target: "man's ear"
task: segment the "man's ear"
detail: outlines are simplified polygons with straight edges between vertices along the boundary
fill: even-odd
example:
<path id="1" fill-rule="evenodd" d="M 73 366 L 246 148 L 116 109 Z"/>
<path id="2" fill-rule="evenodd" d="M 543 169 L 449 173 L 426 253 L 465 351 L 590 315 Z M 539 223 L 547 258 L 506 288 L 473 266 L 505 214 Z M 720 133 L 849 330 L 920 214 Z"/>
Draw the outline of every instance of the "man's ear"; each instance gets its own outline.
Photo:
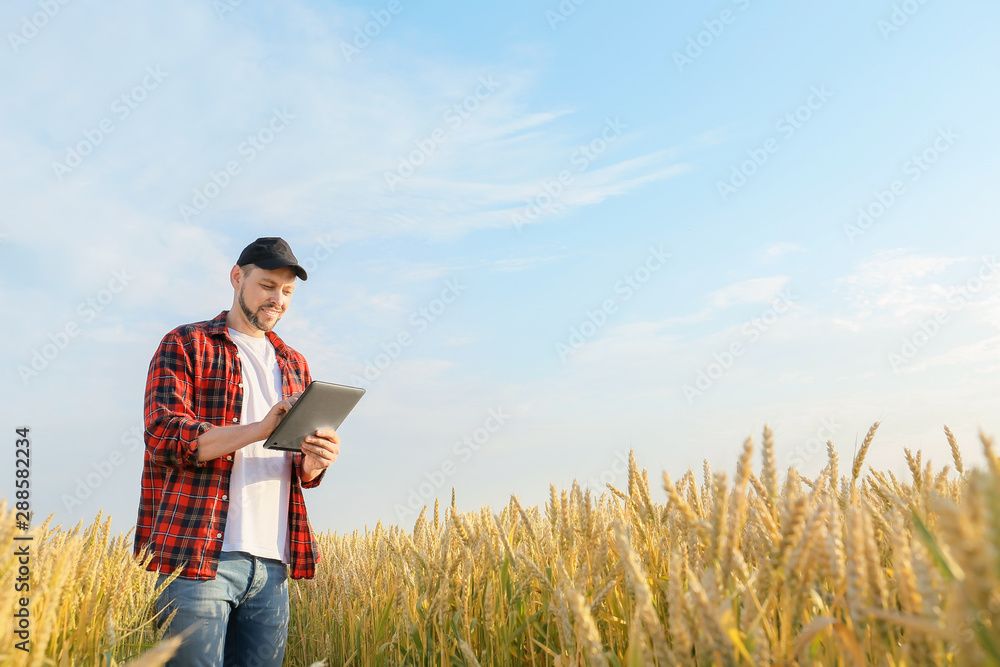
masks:
<path id="1" fill-rule="evenodd" d="M 240 283 L 243 278 L 243 274 L 242 270 L 238 265 L 234 265 L 231 270 L 230 274 L 231 284 L 234 289 L 238 291 Z"/>

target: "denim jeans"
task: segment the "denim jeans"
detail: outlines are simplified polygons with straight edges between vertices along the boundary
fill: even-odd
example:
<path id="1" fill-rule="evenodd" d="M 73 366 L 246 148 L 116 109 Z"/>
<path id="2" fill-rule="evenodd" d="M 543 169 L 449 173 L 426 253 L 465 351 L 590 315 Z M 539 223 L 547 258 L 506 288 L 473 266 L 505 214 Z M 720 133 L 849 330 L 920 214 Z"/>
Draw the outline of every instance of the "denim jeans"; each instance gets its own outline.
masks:
<path id="1" fill-rule="evenodd" d="M 222 552 L 216 578 L 212 580 L 175 579 L 156 600 L 157 612 L 167 608 L 160 617 L 164 619 L 176 608 L 177 613 L 167 629 L 166 636 L 184 634 L 183 643 L 168 666 L 189 667 L 280 667 L 284 655 L 289 620 L 287 570 L 286 565 L 276 560 L 262 558 L 242 552 Z M 157 586 L 167 579 L 167 574 L 157 576 Z"/>

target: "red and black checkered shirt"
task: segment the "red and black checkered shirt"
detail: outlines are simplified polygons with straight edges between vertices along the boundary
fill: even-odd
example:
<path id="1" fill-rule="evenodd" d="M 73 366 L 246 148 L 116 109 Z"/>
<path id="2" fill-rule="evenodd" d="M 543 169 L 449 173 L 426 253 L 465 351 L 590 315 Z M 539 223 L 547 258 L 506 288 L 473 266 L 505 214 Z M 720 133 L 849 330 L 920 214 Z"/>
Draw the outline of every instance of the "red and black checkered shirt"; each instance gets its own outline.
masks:
<path id="1" fill-rule="evenodd" d="M 180 326 L 164 336 L 150 364 L 145 391 L 145 452 L 140 501 L 133 549 L 137 557 L 144 546 L 153 557 L 147 569 L 167 574 L 182 567 L 181 577 L 195 579 L 215 579 L 228 513 L 232 454 L 201 462 L 197 460 L 197 438 L 211 427 L 239 424 L 242 406 L 242 369 L 237 348 L 229 336 L 226 323 L 227 310 L 212 320 Z M 313 578 L 320 553 L 308 519 L 301 489 L 318 485 L 326 471 L 307 483 L 300 483 L 302 453 L 293 453 L 288 516 L 291 578 Z M 306 360 L 271 331 L 266 333 L 275 350 L 282 378 L 283 398 L 303 389 L 312 381 Z"/>

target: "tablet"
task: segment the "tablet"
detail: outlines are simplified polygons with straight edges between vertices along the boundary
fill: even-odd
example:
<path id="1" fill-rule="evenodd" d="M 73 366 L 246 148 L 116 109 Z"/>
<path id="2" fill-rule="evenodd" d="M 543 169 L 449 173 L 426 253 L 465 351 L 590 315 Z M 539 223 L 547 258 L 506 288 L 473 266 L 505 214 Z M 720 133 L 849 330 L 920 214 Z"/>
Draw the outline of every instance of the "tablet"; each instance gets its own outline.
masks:
<path id="1" fill-rule="evenodd" d="M 360 400 L 366 389 L 318 381 L 312 381 L 262 446 L 267 449 L 293 451 L 301 451 L 301 446 L 306 436 L 315 434 L 316 429 L 337 429 Z"/>

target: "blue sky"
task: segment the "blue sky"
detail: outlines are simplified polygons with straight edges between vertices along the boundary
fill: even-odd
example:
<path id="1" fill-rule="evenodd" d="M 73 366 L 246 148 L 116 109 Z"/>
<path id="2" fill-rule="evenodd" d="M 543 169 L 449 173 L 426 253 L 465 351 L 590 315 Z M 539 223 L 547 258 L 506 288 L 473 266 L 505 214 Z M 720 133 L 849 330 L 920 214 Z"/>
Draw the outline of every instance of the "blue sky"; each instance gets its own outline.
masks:
<path id="1" fill-rule="evenodd" d="M 977 432 L 999 433 L 1000 304 L 997 275 L 998 83 L 989 73 L 1000 55 L 993 33 L 1000 9 L 989 2 L 794 6 L 743 0 L 686 7 L 651 2 L 625 7 L 595 0 L 482 6 L 458 2 L 284 3 L 276 7 L 245 1 L 89 4 L 16 1 L 0 7 L 0 74 L 7 85 L 0 104 L 1 281 L 12 308 L 3 360 L 3 433 L 31 426 L 34 511 L 68 525 L 109 511 L 122 531 L 134 522 L 142 457 L 137 438 L 147 364 L 162 335 L 179 324 L 211 318 L 232 302 L 226 274 L 243 247 L 258 236 L 283 235 L 310 272 L 276 331 L 309 359 L 315 378 L 364 385 L 369 393 L 341 429 L 344 451 L 321 487 L 306 493 L 314 528 L 340 530 L 415 519 L 414 505 L 456 492 L 461 509 L 501 505 L 514 493 L 530 504 L 544 502 L 550 485 L 625 483 L 621 462 L 631 447 L 654 480 L 702 465 L 731 471 L 743 440 L 769 424 L 775 431 L 780 463 L 814 475 L 825 462 L 817 443 L 831 438 L 845 463 L 872 422 L 884 420 L 868 460 L 903 474 L 902 448 L 920 449 L 939 466 L 950 461 L 942 424 L 955 430 L 968 461 L 978 460 Z"/>

